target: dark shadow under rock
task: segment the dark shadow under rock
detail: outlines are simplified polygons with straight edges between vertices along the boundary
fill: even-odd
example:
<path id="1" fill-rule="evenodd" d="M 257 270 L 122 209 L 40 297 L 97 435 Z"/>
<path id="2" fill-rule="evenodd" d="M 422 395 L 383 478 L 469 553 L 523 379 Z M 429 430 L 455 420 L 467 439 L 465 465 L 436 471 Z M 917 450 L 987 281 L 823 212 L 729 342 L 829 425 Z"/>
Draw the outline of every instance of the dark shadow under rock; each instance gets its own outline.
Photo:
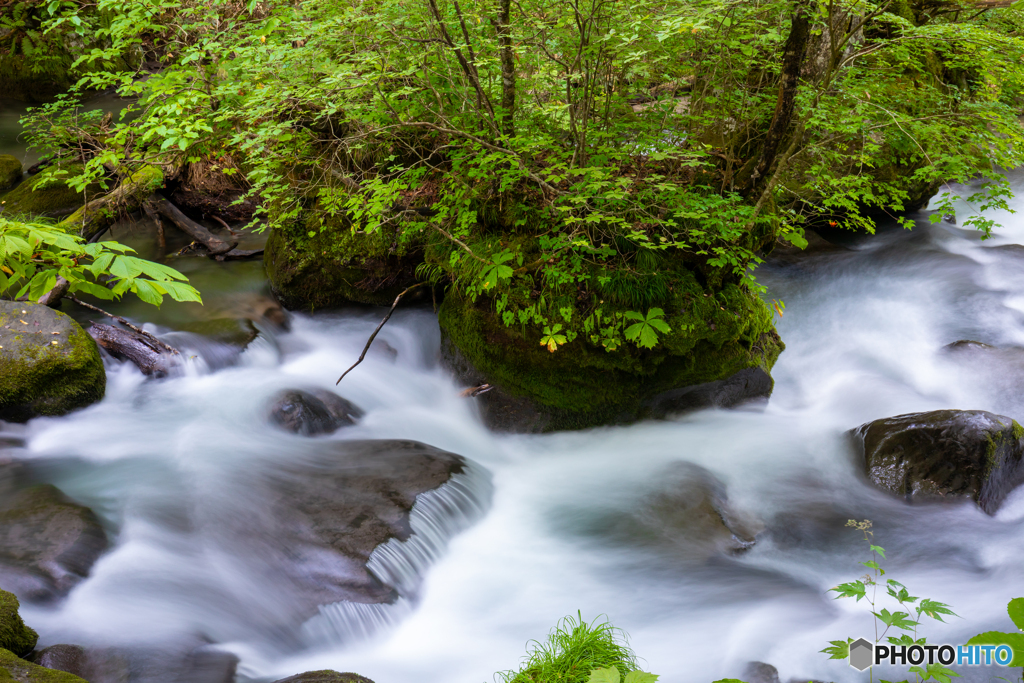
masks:
<path id="1" fill-rule="evenodd" d="M 270 413 L 272 422 L 287 431 L 306 436 L 311 436 L 331 433 L 342 427 L 353 425 L 364 415 L 363 411 L 347 400 L 329 391 L 318 389 L 306 390 L 287 390 L 281 393 L 274 399 Z"/>
<path id="2" fill-rule="evenodd" d="M 866 475 L 878 487 L 911 501 L 953 499 L 973 499 L 984 512 L 994 514 L 1008 494 L 1024 481 L 1024 429 L 1015 420 L 983 411 L 942 410 L 896 416 L 867 423 L 851 432 L 863 456 Z"/>
<path id="3" fill-rule="evenodd" d="M 107 538 L 97 518 L 90 509 L 73 502 L 52 485 L 44 484 L 24 490 L 5 501 L 0 508 L 0 583 L 25 599 L 36 601 L 48 600 L 64 595 L 75 584 L 89 573 L 90 568 L 107 547 Z"/>

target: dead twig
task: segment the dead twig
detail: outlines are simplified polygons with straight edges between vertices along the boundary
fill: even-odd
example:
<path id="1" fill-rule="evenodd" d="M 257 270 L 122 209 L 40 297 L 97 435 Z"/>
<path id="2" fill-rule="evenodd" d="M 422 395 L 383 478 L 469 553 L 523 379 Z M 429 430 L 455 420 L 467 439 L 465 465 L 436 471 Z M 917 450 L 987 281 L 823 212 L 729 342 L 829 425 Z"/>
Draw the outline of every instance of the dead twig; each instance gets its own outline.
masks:
<path id="1" fill-rule="evenodd" d="M 91 304 L 85 302 L 70 294 L 66 294 L 65 297 L 79 305 L 107 316 L 117 321 L 133 331 L 141 335 L 161 348 L 174 355 L 179 355 L 178 350 L 166 344 L 153 335 L 132 324 L 122 317 L 110 313 Z"/>
<path id="2" fill-rule="evenodd" d="M 344 377 L 363 361 L 372 343 L 379 332 L 388 321 L 402 298 L 408 292 L 425 284 L 421 282 L 408 287 L 397 295 L 391 307 L 386 315 L 373 332 L 368 339 L 357 361 L 345 371 L 337 381 L 336 386 L 341 382 Z"/>

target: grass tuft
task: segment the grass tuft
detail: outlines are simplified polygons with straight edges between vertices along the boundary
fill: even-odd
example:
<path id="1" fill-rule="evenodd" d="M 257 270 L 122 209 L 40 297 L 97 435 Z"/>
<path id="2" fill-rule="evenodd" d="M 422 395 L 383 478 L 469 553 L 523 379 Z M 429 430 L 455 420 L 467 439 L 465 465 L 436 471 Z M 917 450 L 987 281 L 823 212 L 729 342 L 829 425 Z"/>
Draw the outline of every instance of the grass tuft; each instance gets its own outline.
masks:
<path id="1" fill-rule="evenodd" d="M 549 634 L 546 642 L 532 641 L 528 646 L 528 653 L 519 671 L 506 671 L 495 674 L 495 680 L 499 683 L 587 683 L 592 669 L 616 667 L 622 675 L 637 669 L 635 656 L 628 644 L 626 634 L 600 618 L 587 624 L 579 612 L 577 618 L 569 616 L 560 621 Z"/>

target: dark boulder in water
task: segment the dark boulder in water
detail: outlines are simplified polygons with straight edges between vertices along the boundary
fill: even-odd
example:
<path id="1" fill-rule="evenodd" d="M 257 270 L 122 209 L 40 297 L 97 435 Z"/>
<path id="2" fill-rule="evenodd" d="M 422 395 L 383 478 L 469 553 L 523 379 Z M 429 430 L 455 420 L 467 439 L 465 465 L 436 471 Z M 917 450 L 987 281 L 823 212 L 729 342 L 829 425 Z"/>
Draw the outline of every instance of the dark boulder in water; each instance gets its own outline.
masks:
<path id="1" fill-rule="evenodd" d="M 877 420 L 863 425 L 852 432 L 863 454 L 866 474 L 875 485 L 909 501 L 936 499 L 973 499 L 984 512 L 994 514 L 1010 491 L 1024 482 L 1024 428 L 1011 418 L 982 411 L 942 410 L 902 415 Z"/>
<path id="2" fill-rule="evenodd" d="M 373 681 L 357 674 L 351 673 L 341 673 L 330 670 L 321 670 L 302 673 L 274 682 L 277 683 L 373 683 Z"/>
<path id="3" fill-rule="evenodd" d="M 271 418 L 274 423 L 287 431 L 306 436 L 311 436 L 331 433 L 342 427 L 354 425 L 363 414 L 362 410 L 347 400 L 329 391 L 316 389 L 310 391 L 298 390 L 290 390 L 282 392 L 274 399 L 271 410 Z"/>
<path id="4" fill-rule="evenodd" d="M 64 595 L 76 583 L 87 575 L 94 562 L 107 548 L 107 538 L 97 518 L 91 510 L 70 500 L 54 486 L 45 484 L 26 489 L 4 501 L 0 508 L 0 584 L 29 600 L 47 600 Z"/>

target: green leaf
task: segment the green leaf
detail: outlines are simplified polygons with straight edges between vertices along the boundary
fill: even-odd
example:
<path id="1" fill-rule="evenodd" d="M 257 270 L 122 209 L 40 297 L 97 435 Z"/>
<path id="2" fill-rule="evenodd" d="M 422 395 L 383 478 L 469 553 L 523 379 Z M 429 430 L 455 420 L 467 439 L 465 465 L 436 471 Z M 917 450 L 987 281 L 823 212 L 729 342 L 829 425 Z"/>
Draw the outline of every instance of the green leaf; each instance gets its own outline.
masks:
<path id="1" fill-rule="evenodd" d="M 629 672 L 625 676 L 623 683 L 655 683 L 660 676 L 638 670 Z"/>
<path id="2" fill-rule="evenodd" d="M 158 306 L 162 303 L 162 292 L 158 291 L 151 282 L 143 279 L 136 279 L 133 284 L 132 289 L 143 302 Z"/>
<path id="3" fill-rule="evenodd" d="M 836 599 L 842 598 L 855 597 L 857 601 L 866 597 L 866 587 L 863 581 L 858 580 L 856 581 L 842 584 L 829 590 L 838 593 Z"/>
<path id="4" fill-rule="evenodd" d="M 591 671 L 588 683 L 619 683 L 620 679 L 620 674 L 617 668 L 613 667 L 609 667 L 607 668 L 598 668 Z"/>
<path id="5" fill-rule="evenodd" d="M 922 599 L 917 609 L 919 614 L 923 614 L 943 623 L 942 615 L 958 616 L 949 608 L 949 605 L 939 602 L 927 599 Z"/>
<path id="6" fill-rule="evenodd" d="M 978 634 L 967 641 L 967 645 L 998 645 L 1005 644 L 1011 647 L 1013 651 L 1013 657 L 1010 663 L 1010 667 L 1024 667 L 1024 634 L 1020 633 L 1008 633 L 993 631 Z"/>
<path id="7" fill-rule="evenodd" d="M 852 641 L 853 643 L 853 638 L 849 638 L 845 641 L 840 640 L 830 641 L 831 647 L 827 647 L 820 651 L 821 652 L 830 655 L 830 659 L 844 660 L 849 657 L 849 646 Z"/>
<path id="8" fill-rule="evenodd" d="M 1008 604 L 1007 611 L 1011 619 L 1018 629 L 1024 631 L 1024 598 L 1013 598 Z"/>

